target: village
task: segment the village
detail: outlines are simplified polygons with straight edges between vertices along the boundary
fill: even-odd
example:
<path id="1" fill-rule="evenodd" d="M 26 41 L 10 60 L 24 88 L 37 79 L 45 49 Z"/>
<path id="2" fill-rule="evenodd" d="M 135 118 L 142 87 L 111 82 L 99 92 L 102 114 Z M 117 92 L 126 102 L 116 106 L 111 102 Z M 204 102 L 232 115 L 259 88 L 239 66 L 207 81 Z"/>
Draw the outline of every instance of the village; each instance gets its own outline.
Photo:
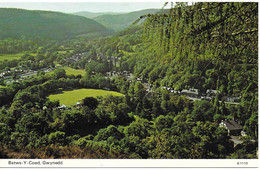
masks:
<path id="1" fill-rule="evenodd" d="M 88 52 L 81 52 L 83 53 L 78 53 L 73 55 L 70 57 L 68 57 L 64 59 L 66 62 L 71 63 L 77 62 L 81 60 L 88 54 L 90 53 Z"/>
<path id="2" fill-rule="evenodd" d="M 241 96 L 223 96 L 220 92 L 219 90 L 211 89 L 207 89 L 204 93 L 199 90 L 200 89 L 191 88 L 187 89 L 183 89 L 180 91 L 175 90 L 171 87 L 161 86 L 161 88 L 165 89 L 170 93 L 178 94 L 181 95 L 185 95 L 188 99 L 193 101 L 196 100 L 211 100 L 215 98 L 218 94 L 220 96 L 220 100 L 218 101 L 233 104 L 239 104 L 240 100 L 241 100 Z M 105 78 L 112 78 L 118 76 L 122 76 L 131 82 L 132 81 L 137 81 L 142 82 L 147 92 L 147 96 L 151 96 L 153 92 L 152 87 L 154 86 L 151 84 L 139 77 L 134 77 L 133 74 L 128 71 L 111 71 L 105 73 Z M 72 56 L 65 59 L 66 62 L 72 63 L 77 62 L 83 59 L 90 52 L 81 52 L 83 53 L 79 53 L 72 55 Z M 110 60 L 114 63 L 118 62 L 119 61 L 118 57 L 102 55 L 100 55 L 99 59 L 105 59 Z M 89 63 L 92 60 L 88 60 Z"/>
<path id="3" fill-rule="evenodd" d="M 211 89 L 207 89 L 204 93 L 199 90 L 200 89 L 191 88 L 187 89 L 183 89 L 179 91 L 176 90 L 171 87 L 161 86 L 161 88 L 165 89 L 170 93 L 187 96 L 188 99 L 193 101 L 198 100 L 210 100 L 214 99 L 218 94 L 221 97 L 219 101 L 222 102 L 233 104 L 239 104 L 240 100 L 241 100 L 241 96 L 223 96 L 219 90 Z M 31 76 L 32 76 L 36 75 L 38 71 L 42 71 L 46 73 L 50 72 L 56 69 L 62 67 L 60 66 L 53 68 L 43 68 L 37 71 L 33 70 L 26 70 L 20 69 L 10 70 L 4 71 L 0 73 L 0 79 L 5 80 L 6 80 L 6 84 L 10 84 L 14 82 L 18 82 L 23 80 Z M 145 90 L 146 88 L 147 96 L 149 96 L 153 95 L 153 85 L 151 84 L 139 77 L 134 77 L 133 74 L 128 71 L 111 71 L 105 73 L 105 78 L 112 78 L 118 76 L 122 76 L 131 82 L 132 81 L 138 81 L 142 83 L 143 83 Z M 81 52 L 83 53 L 78 53 L 66 58 L 65 61 L 72 63 L 77 62 L 83 59 L 90 52 Z M 118 58 L 113 56 L 110 57 L 105 55 L 101 55 L 100 59 L 107 59 L 111 60 L 116 63 L 118 60 Z M 88 60 L 89 63 L 92 60 Z M 108 88 L 105 89 L 109 90 Z"/>
<path id="4" fill-rule="evenodd" d="M 222 96 L 220 90 L 211 89 L 207 89 L 203 94 L 199 89 L 191 88 L 187 89 L 183 89 L 179 91 L 176 90 L 171 87 L 163 86 L 158 87 L 164 89 L 171 93 L 177 95 L 182 95 L 186 96 L 189 100 L 193 101 L 200 100 L 210 100 L 210 101 L 214 100 L 217 95 L 220 96 L 219 102 L 222 102 L 232 104 L 239 104 L 241 97 L 233 96 Z M 56 69 L 62 67 L 60 66 L 53 68 L 43 68 L 37 71 L 31 70 L 24 70 L 20 69 L 10 70 L 4 71 L 0 73 L 0 79 L 5 80 L 6 84 L 10 84 L 14 82 L 19 82 L 29 78 L 30 77 L 36 75 L 38 71 L 42 71 L 46 73 L 50 72 Z M 110 79 L 115 77 L 120 76 L 124 77 L 127 81 L 131 82 L 134 81 L 138 81 L 142 83 L 146 91 L 146 97 L 152 97 L 155 93 L 153 89 L 153 84 L 147 83 L 149 82 L 139 77 L 134 77 L 134 75 L 128 71 L 111 71 L 104 74 L 105 78 L 110 78 Z M 222 120 L 219 126 L 227 129 L 228 133 L 231 138 L 230 140 L 233 141 L 235 146 L 238 144 L 242 143 L 241 136 L 246 136 L 246 134 L 243 130 L 243 127 L 239 123 L 234 120 Z M 89 52 L 84 52 L 82 53 L 75 54 L 69 57 L 64 60 L 71 63 L 77 62 L 83 59 Z M 56 108 L 59 110 L 64 110 L 71 109 L 62 103 L 61 105 Z M 103 58 L 101 59 L 108 58 L 113 62 L 115 63 L 119 60 L 115 57 L 101 56 Z M 77 102 L 74 107 L 81 109 L 81 102 Z M 111 90 L 108 88 L 104 87 L 103 90 Z M 44 105 L 43 110 L 45 110 L 48 108 Z"/>
<path id="5" fill-rule="evenodd" d="M 191 88 L 187 89 L 183 89 L 179 91 L 176 90 L 171 87 L 161 86 L 161 88 L 165 89 L 170 93 L 187 96 L 188 99 L 193 101 L 198 100 L 211 100 L 215 98 L 218 94 L 220 96 L 220 100 L 218 101 L 233 104 L 239 104 L 240 100 L 241 100 L 241 96 L 223 96 L 219 90 L 211 89 L 207 89 L 204 93 L 199 90 L 200 89 Z M 19 82 L 31 76 L 33 76 L 37 74 L 37 72 L 42 71 L 46 73 L 50 72 L 56 69 L 61 67 L 62 66 L 57 66 L 54 68 L 44 68 L 37 70 L 39 71 L 32 70 L 18 69 L 2 71 L 0 74 L 0 79 L 5 80 L 6 84 L 10 84 L 14 82 Z M 123 76 L 127 80 L 131 82 L 132 81 L 138 81 L 142 83 L 143 83 L 145 90 L 146 88 L 147 96 L 149 96 L 153 95 L 153 85 L 151 84 L 139 77 L 134 77 L 133 74 L 128 71 L 111 71 L 105 73 L 105 78 L 112 78 L 118 76 Z M 83 59 L 90 52 L 81 52 L 83 53 L 78 53 L 66 58 L 65 61 L 72 63 L 77 62 Z M 108 59 L 115 63 L 119 60 L 117 57 L 111 56 L 101 55 L 100 59 Z M 89 63 L 92 60 L 88 60 Z M 104 88 L 108 90 L 110 89 L 106 88 Z"/>
<path id="6" fill-rule="evenodd" d="M 0 73 L 0 79 L 5 80 L 6 80 L 6 84 L 10 84 L 16 82 L 20 82 L 32 76 L 37 75 L 38 71 L 42 71 L 46 73 L 53 71 L 56 68 L 42 68 L 37 71 L 33 70 L 27 70 L 19 69 L 4 71 Z"/>

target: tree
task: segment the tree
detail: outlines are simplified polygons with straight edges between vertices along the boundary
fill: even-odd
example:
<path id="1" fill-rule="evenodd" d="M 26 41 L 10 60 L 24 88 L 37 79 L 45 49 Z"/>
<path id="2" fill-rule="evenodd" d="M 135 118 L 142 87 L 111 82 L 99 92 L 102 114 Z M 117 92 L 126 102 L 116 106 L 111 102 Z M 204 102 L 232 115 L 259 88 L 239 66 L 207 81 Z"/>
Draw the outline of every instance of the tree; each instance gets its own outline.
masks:
<path id="1" fill-rule="evenodd" d="M 36 113 L 34 114 L 27 114 L 22 117 L 17 123 L 16 126 L 17 131 L 21 132 L 28 133 L 31 131 L 33 131 L 40 135 L 41 136 L 47 133 L 48 131 L 48 123 L 45 119 L 40 113 Z"/>
<path id="2" fill-rule="evenodd" d="M 19 75 L 18 77 L 17 73 L 14 72 L 12 75 L 12 78 L 15 80 L 19 78 Z"/>
<path id="3" fill-rule="evenodd" d="M 250 118 L 246 121 L 245 125 L 245 129 L 247 134 L 255 139 L 258 139 L 258 112 L 253 112 Z"/>
<path id="4" fill-rule="evenodd" d="M 151 128 L 150 122 L 148 120 L 140 118 L 139 117 L 136 121 L 132 122 L 129 126 L 125 127 L 124 131 L 125 135 L 125 136 L 129 137 L 130 136 L 137 136 L 141 138 L 145 138 L 145 137 L 149 136 L 150 133 L 149 132 Z"/>
<path id="5" fill-rule="evenodd" d="M 82 131 L 82 129 L 86 129 L 84 128 L 89 127 L 95 123 L 93 122 L 89 122 L 88 119 L 87 113 L 86 113 L 83 111 L 75 110 L 71 110 L 73 111 L 65 111 L 62 115 L 62 117 L 61 121 L 63 122 L 64 126 L 64 131 L 69 135 L 76 134 L 80 134 Z M 92 120 L 91 118 L 90 120 Z"/>
<path id="6" fill-rule="evenodd" d="M 108 104 L 107 111 L 110 115 L 111 120 L 113 123 L 114 124 L 121 124 L 125 123 L 124 124 L 128 123 L 132 121 L 132 119 L 133 118 L 129 117 L 128 112 L 129 114 L 129 109 L 130 109 L 128 105 L 124 103 L 119 103 L 121 104 L 116 105 L 113 103 L 112 102 L 109 106 Z"/>
<path id="7" fill-rule="evenodd" d="M 5 67 L 5 71 L 10 71 L 10 67 Z"/>
<path id="8" fill-rule="evenodd" d="M 202 100 L 200 101 L 196 101 L 194 105 L 194 108 L 192 112 L 193 119 L 196 121 L 213 121 L 213 114 L 214 116 L 213 108 L 212 104 L 208 101 L 206 100 Z"/>
<path id="9" fill-rule="evenodd" d="M 94 138 L 95 141 L 99 141 L 106 140 L 110 137 L 114 137 L 113 138 L 118 140 L 124 137 L 124 134 L 119 131 L 114 125 L 111 125 L 106 128 L 102 129 L 99 130 L 97 135 Z"/>
<path id="10" fill-rule="evenodd" d="M 136 97 L 136 101 L 139 102 L 141 102 L 143 98 L 145 95 L 145 89 L 142 83 L 138 81 L 138 82 L 135 83 L 134 88 L 134 96 Z"/>
<path id="11" fill-rule="evenodd" d="M 154 123 L 155 129 L 159 132 L 160 132 L 164 129 L 167 128 L 171 128 L 171 127 L 173 124 L 174 120 L 172 116 L 167 116 L 169 115 L 165 116 L 161 115 L 155 119 Z"/>
<path id="12" fill-rule="evenodd" d="M 63 146 L 65 143 L 66 145 L 66 136 L 65 132 L 56 131 L 56 132 L 49 134 L 48 139 L 48 143 L 51 144 L 57 144 Z"/>
<path id="13" fill-rule="evenodd" d="M 57 69 L 54 71 L 53 78 L 55 79 L 66 78 L 66 73 L 64 69 Z"/>
<path id="14" fill-rule="evenodd" d="M 82 104 L 83 106 L 87 106 L 91 109 L 93 110 L 96 109 L 99 103 L 97 99 L 92 97 L 87 97 L 82 100 Z"/>
<path id="15" fill-rule="evenodd" d="M 0 141 L 7 144 L 10 142 L 11 129 L 8 125 L 4 123 L 0 123 Z"/>

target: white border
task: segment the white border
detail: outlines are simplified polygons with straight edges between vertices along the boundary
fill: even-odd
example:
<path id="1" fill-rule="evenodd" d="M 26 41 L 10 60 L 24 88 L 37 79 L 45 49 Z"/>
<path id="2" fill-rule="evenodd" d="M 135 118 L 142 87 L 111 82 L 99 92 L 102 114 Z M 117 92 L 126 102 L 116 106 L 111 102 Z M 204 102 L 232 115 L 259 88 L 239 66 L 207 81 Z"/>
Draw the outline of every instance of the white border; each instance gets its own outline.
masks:
<path id="1" fill-rule="evenodd" d="M 70 168 L 75 167 L 75 168 L 82 167 L 87 167 L 98 168 L 105 167 L 109 168 L 114 167 L 124 167 L 133 168 L 137 167 L 144 168 L 166 168 L 172 167 L 179 168 L 184 167 L 188 168 L 197 167 L 204 168 L 208 167 L 217 168 L 255 168 L 259 167 L 259 159 L 2 159 L 0 162 L 0 168 L 22 168 L 20 167 L 27 168 L 58 168 L 56 167 L 62 168 L 66 167 Z M 44 162 L 62 162 L 62 164 L 56 165 L 44 165 Z M 41 163 L 39 164 L 33 165 L 34 162 Z"/>

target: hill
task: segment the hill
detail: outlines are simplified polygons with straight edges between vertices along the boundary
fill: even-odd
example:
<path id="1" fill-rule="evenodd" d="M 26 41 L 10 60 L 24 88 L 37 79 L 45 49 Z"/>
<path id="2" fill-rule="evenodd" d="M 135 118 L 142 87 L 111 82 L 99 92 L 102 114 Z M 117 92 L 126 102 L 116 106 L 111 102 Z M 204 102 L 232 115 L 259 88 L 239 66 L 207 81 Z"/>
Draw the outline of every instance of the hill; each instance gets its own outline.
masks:
<path id="1" fill-rule="evenodd" d="M 43 11 L 35 10 L 28 10 L 8 8 L 0 8 L 0 39 L 8 38 L 12 37 L 13 38 L 18 38 L 24 36 L 31 38 L 38 38 L 36 37 L 55 39 L 64 39 L 76 37 L 76 36 L 91 33 L 105 33 L 109 32 L 107 28 L 93 20 L 88 18 L 74 15 L 66 14 L 58 12 Z"/>
<path id="2" fill-rule="evenodd" d="M 224 94 L 232 96 L 241 96 L 250 91 L 253 95 L 257 90 L 257 63 L 258 58 L 257 43 L 258 34 L 257 17 L 257 4 L 251 3 L 199 3 L 193 6 L 187 6 L 172 9 L 169 13 L 165 13 L 153 15 L 147 17 L 144 30 L 146 39 L 138 47 L 141 53 L 133 55 L 131 59 L 127 59 L 129 65 L 135 65 L 131 62 L 136 61 L 135 66 L 131 71 L 143 79 L 147 79 L 151 83 L 159 83 L 163 86 L 171 87 L 176 90 L 180 90 L 188 88 L 196 88 L 206 92 L 206 89 L 219 89 Z M 204 8 L 208 10 L 210 15 L 203 12 Z M 204 17 L 209 19 L 205 21 Z"/>
<path id="3" fill-rule="evenodd" d="M 116 12 L 97 12 L 97 13 L 85 11 L 79 11 L 81 12 L 72 13 L 72 14 L 86 17 L 92 19 L 99 16 L 104 15 L 115 15 L 122 14 L 124 13 Z"/>
<path id="4" fill-rule="evenodd" d="M 153 14 L 160 9 L 145 9 L 147 10 L 136 11 L 124 14 L 112 15 L 103 15 L 93 18 L 96 21 L 102 24 L 108 28 L 113 30 L 116 31 L 120 31 L 126 28 L 130 25 L 137 19 L 141 16 L 147 14 Z"/>

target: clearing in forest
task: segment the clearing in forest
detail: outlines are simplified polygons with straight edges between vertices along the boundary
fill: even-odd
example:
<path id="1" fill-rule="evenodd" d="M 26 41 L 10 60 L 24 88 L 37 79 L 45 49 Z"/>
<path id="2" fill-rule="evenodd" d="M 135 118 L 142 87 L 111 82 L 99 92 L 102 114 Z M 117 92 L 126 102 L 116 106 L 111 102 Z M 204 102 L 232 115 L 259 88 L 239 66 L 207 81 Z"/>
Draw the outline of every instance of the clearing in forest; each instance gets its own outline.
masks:
<path id="1" fill-rule="evenodd" d="M 60 104 L 63 104 L 67 106 L 72 106 L 86 97 L 92 97 L 105 96 L 109 95 L 118 96 L 123 96 L 123 94 L 114 91 L 110 91 L 95 89 L 75 89 L 77 90 L 67 91 L 62 91 L 62 93 L 50 95 L 49 98 L 51 101 L 58 100 L 60 101 Z"/>

